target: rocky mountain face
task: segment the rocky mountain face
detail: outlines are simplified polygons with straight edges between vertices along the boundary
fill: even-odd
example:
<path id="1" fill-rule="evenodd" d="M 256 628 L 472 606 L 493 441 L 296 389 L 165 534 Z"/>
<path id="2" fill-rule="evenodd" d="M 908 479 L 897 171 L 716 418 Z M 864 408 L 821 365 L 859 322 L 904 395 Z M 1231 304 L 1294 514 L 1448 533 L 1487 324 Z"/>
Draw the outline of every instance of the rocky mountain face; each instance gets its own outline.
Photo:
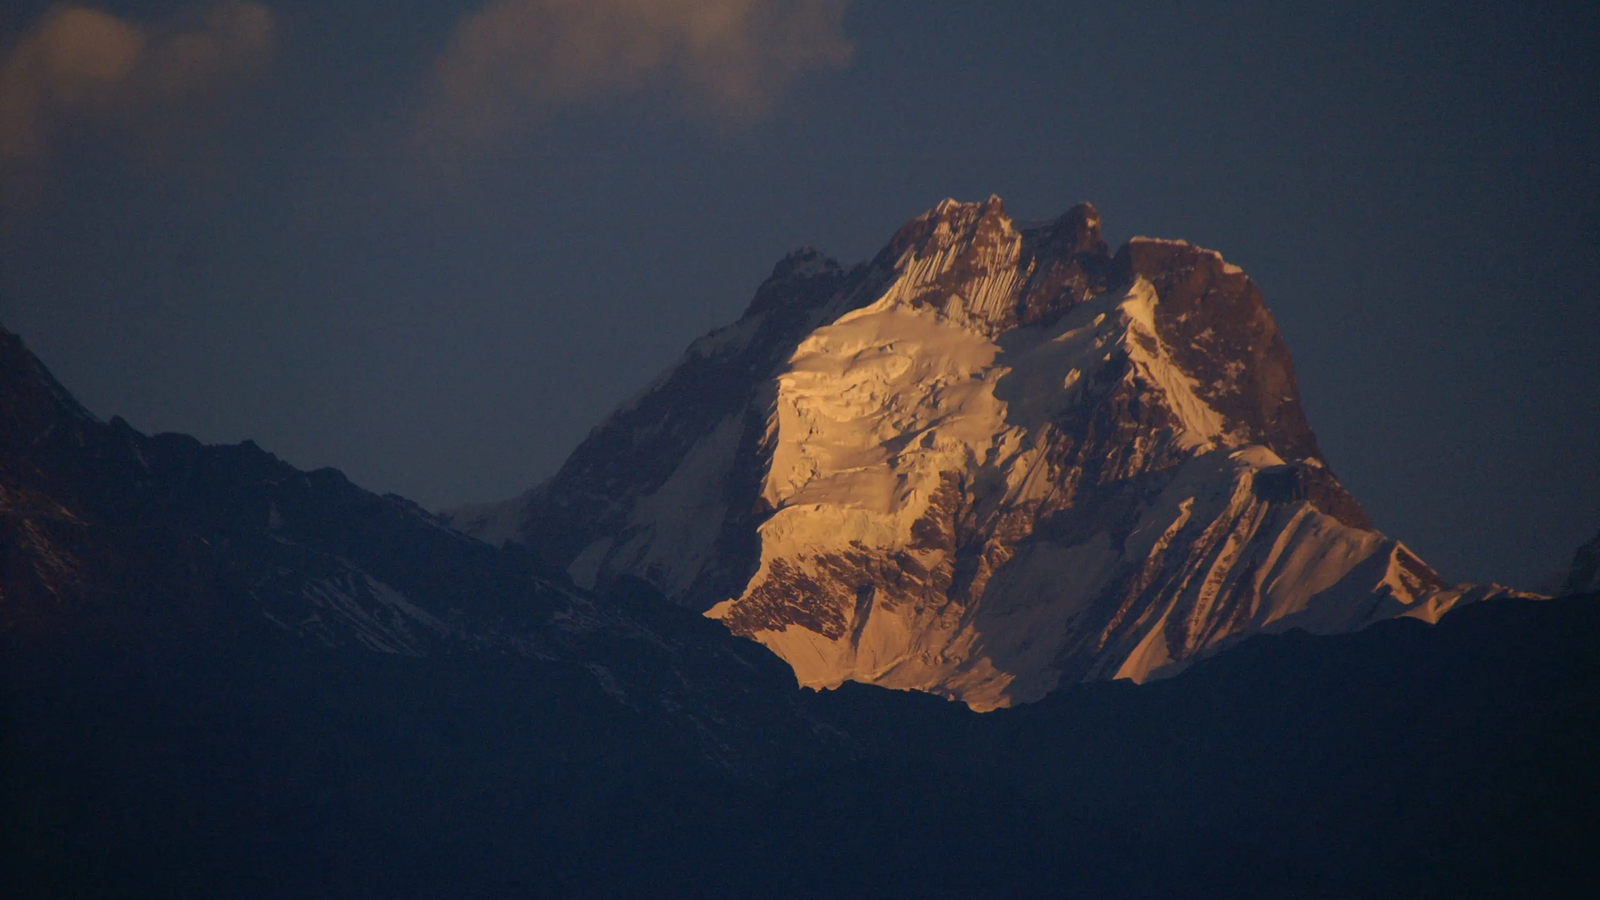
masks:
<path id="1" fill-rule="evenodd" d="M 1085 203 L 1047 225 L 1018 227 L 995 197 L 981 203 L 945 202 L 901 228 L 874 260 L 848 269 L 807 249 L 782 260 L 737 322 L 697 340 L 676 364 L 594 430 L 553 478 L 515 500 L 447 513 L 456 527 L 492 542 L 526 545 L 589 588 L 633 578 L 773 649 L 806 685 L 830 688 L 848 680 L 939 693 L 983 710 L 1037 699 L 1064 681 L 1162 677 L 1250 633 L 1300 628 L 1316 633 L 1347 632 L 1396 615 L 1433 621 L 1452 606 L 1495 593 L 1493 588 L 1452 587 L 1401 544 L 1379 533 L 1324 460 L 1300 404 L 1288 350 L 1254 282 L 1215 252 L 1176 241 L 1135 238 L 1111 254 L 1096 211 Z"/>

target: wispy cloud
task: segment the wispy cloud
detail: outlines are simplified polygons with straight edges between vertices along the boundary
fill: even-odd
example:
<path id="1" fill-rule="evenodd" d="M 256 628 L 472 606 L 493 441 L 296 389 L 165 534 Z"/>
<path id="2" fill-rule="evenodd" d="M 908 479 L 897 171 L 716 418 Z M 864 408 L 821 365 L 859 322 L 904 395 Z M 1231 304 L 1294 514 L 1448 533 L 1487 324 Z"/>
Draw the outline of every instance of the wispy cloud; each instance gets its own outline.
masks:
<path id="1" fill-rule="evenodd" d="M 556 108 L 652 88 L 664 88 L 685 106 L 720 116 L 745 117 L 762 111 L 780 91 L 806 70 L 845 64 L 852 50 L 841 26 L 848 0 L 494 0 L 458 23 L 426 83 L 416 122 L 416 136 L 431 145 L 474 147 L 534 121 Z"/>
<path id="2" fill-rule="evenodd" d="M 44 161 L 67 135 L 89 128 L 155 139 L 177 128 L 218 114 L 230 89 L 257 76 L 267 63 L 274 44 L 274 20 L 268 8 L 241 0 L 225 0 L 151 24 L 137 23 L 89 8 L 67 6 L 53 8 L 0 59 L 0 165 Z"/>

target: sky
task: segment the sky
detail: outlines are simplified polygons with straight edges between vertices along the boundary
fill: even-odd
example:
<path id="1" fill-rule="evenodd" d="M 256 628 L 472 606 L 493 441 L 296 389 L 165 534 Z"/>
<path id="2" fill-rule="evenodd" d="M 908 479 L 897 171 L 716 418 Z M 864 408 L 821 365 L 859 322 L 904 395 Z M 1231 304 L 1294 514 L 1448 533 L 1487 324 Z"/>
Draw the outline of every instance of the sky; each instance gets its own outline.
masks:
<path id="1" fill-rule="evenodd" d="M 779 257 L 810 244 L 847 263 L 871 257 L 900 224 L 948 196 L 971 201 L 997 193 L 1017 220 L 1052 218 L 1083 199 L 1097 204 L 1113 246 L 1134 234 L 1181 238 L 1220 250 L 1257 280 L 1291 347 L 1307 412 L 1332 466 L 1385 532 L 1407 543 L 1449 579 L 1540 587 L 1600 528 L 1600 4 L 1589 3 L 1120 3 L 849 0 L 501 0 L 474 3 L 132 2 L 73 7 L 20 0 L 0 8 L 0 323 L 18 334 L 90 409 L 148 432 L 185 431 L 211 443 L 251 439 L 301 468 L 338 467 L 359 483 L 437 508 L 511 496 L 550 475 L 597 421 L 677 357 L 692 338 L 736 318 Z"/>

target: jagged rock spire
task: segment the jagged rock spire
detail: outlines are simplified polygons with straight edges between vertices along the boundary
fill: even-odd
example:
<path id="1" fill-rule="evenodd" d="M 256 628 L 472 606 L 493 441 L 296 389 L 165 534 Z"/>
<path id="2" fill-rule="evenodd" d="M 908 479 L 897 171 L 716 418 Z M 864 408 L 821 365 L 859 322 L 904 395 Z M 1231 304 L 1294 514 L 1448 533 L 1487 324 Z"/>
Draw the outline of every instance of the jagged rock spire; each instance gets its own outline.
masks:
<path id="1" fill-rule="evenodd" d="M 1107 248 L 1102 236 L 1101 218 L 1099 213 L 1091 203 L 1083 202 L 1074 206 L 1057 221 L 1057 227 L 1068 239 L 1069 248 L 1067 252 L 1075 256 L 1081 254 L 1104 255 Z"/>

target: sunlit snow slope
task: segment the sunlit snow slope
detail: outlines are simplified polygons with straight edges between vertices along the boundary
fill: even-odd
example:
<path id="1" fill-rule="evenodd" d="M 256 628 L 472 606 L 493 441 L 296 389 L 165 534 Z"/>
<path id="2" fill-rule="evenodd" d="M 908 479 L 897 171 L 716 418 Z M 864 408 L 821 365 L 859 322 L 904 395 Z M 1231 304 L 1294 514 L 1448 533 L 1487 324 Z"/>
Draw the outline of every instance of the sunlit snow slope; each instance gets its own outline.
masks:
<path id="1" fill-rule="evenodd" d="M 783 260 L 738 323 L 701 338 L 675 366 L 599 426 L 551 481 L 510 502 L 457 512 L 460 529 L 546 549 L 586 587 L 629 575 L 763 643 L 790 663 L 801 683 L 822 688 L 853 680 L 940 693 L 982 710 L 1037 699 L 1065 680 L 1160 677 L 1250 632 L 1293 628 L 1336 633 L 1402 614 L 1433 621 L 1452 606 L 1495 590 L 1448 586 L 1402 545 L 1378 533 L 1323 460 L 1300 406 L 1288 352 L 1253 282 L 1214 252 L 1180 242 L 1136 238 L 1110 256 L 1094 208 L 1083 204 L 1049 225 L 1019 230 L 995 198 L 973 205 L 947 201 L 902 228 L 874 260 L 847 270 L 809 250 Z"/>

